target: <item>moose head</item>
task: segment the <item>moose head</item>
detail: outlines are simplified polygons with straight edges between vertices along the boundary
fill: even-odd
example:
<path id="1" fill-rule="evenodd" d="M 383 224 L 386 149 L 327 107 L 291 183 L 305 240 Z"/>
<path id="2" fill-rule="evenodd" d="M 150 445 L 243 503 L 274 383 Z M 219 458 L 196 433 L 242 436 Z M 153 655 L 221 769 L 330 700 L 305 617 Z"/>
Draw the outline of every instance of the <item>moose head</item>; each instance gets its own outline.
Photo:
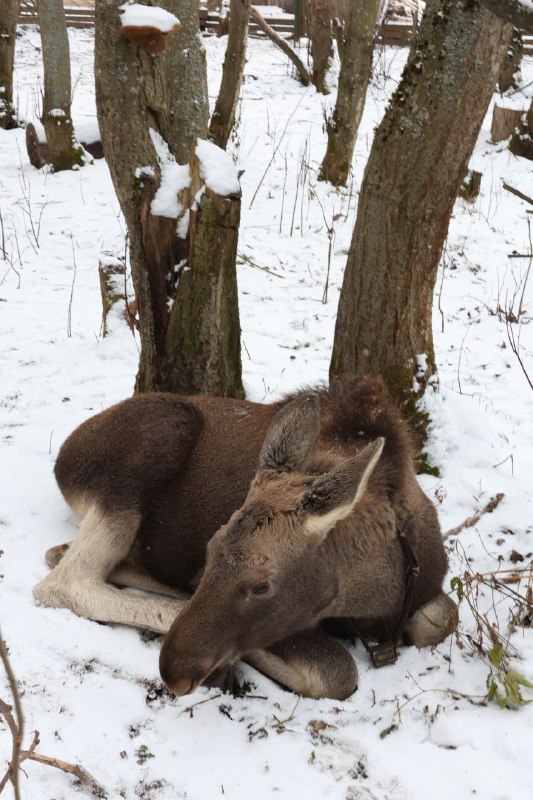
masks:
<path id="1" fill-rule="evenodd" d="M 320 445 L 320 402 L 317 394 L 304 394 L 285 405 L 272 420 L 261 450 L 257 470 L 244 503 L 208 543 L 205 568 L 198 587 L 187 607 L 179 614 L 165 637 L 160 656 L 160 673 L 167 686 L 178 696 L 191 692 L 218 669 L 232 663 L 245 653 L 260 648 L 266 648 L 297 632 L 316 626 L 320 620 L 333 615 L 339 588 L 339 557 L 327 544 L 329 535 L 339 522 L 347 518 L 364 494 L 369 479 L 382 452 L 385 439 L 379 438 L 359 451 L 353 446 L 325 451 Z"/>

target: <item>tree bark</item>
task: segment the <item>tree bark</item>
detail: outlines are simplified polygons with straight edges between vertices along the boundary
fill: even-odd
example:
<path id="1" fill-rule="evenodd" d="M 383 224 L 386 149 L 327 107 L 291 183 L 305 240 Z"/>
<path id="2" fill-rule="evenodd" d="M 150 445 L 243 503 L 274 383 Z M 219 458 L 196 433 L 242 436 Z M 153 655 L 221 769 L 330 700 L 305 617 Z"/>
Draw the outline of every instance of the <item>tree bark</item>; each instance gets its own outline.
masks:
<path id="1" fill-rule="evenodd" d="M 182 367 L 189 354 L 176 352 L 175 322 L 190 313 L 182 304 L 180 286 L 176 287 L 177 269 L 184 275 L 197 269 L 198 230 L 202 231 L 201 239 L 215 242 L 210 251 L 211 260 L 202 266 L 205 283 L 216 281 L 222 268 L 235 280 L 235 261 L 223 260 L 229 249 L 220 245 L 224 217 L 220 224 L 209 210 L 204 214 L 206 191 L 201 202 L 199 193 L 202 187 L 195 158 L 197 139 L 206 137 L 208 109 L 205 55 L 198 32 L 198 4 L 193 0 L 166 0 L 159 5 L 178 17 L 182 26 L 172 37 L 166 50 L 157 57 L 127 41 L 121 34 L 119 7 L 124 0 L 96 0 L 95 74 L 98 117 L 104 151 L 128 229 L 132 275 L 138 309 L 141 349 L 136 391 L 154 390 L 215 393 L 228 394 L 243 392 L 238 379 L 224 384 L 224 368 L 217 384 L 211 373 L 194 372 L 195 383 Z M 179 169 L 177 164 L 190 165 L 194 183 L 175 198 L 176 210 L 152 209 L 152 203 L 168 173 Z M 238 308 L 235 293 L 231 316 L 225 313 L 231 300 L 210 306 L 215 326 L 232 328 L 224 340 L 236 345 L 234 359 L 240 368 Z M 204 334 L 204 309 L 201 297 L 188 295 L 188 303 L 194 306 L 196 318 L 191 320 L 190 338 L 193 342 Z M 221 337 L 203 343 L 207 350 L 212 349 L 203 363 L 225 365 L 230 356 L 215 352 L 222 341 Z M 168 332 L 171 315 L 173 319 L 173 332 Z M 203 298 L 209 302 L 207 291 Z"/>
<path id="2" fill-rule="evenodd" d="M 337 186 L 346 185 L 358 130 L 363 114 L 368 84 L 370 78 L 376 25 L 382 0 L 365 0 L 360 3 L 353 3 L 350 8 L 339 43 L 339 53 L 341 62 L 336 103 L 332 118 L 327 121 L 328 146 L 319 173 L 319 180 L 326 180 Z"/>
<path id="3" fill-rule="evenodd" d="M 42 44 L 44 75 L 44 89 L 42 122 L 45 130 L 50 161 L 55 171 L 65 170 L 84 163 L 85 157 L 83 149 L 75 137 L 71 114 L 71 84 L 69 43 L 63 4 L 62 0 L 36 0 Z"/>
<path id="4" fill-rule="evenodd" d="M 0 4 L 0 129 L 11 129 L 17 126 L 16 114 L 13 105 L 13 76 L 16 34 L 16 27 L 19 10 L 19 0 L 3 0 Z"/>
<path id="5" fill-rule="evenodd" d="M 510 88 L 518 89 L 518 83 L 516 78 L 519 73 L 523 54 L 523 38 L 520 31 L 509 26 L 509 41 L 506 49 L 506 53 L 501 65 L 498 80 L 498 89 L 502 95 Z"/>
<path id="6" fill-rule="evenodd" d="M 437 270 L 453 206 L 496 83 L 502 56 L 503 23 L 472 0 L 429 0 L 400 83 L 376 133 L 360 193 L 358 213 L 341 292 L 329 376 L 380 372 L 398 401 L 410 404 L 436 372 L 431 323 L 433 293 Z"/>
<path id="7" fill-rule="evenodd" d="M 241 88 L 245 63 L 251 0 L 231 0 L 229 27 L 229 34 L 220 88 L 214 111 L 211 118 L 209 130 L 209 138 L 221 148 L 225 149 L 235 122 L 235 112 Z"/>
<path id="8" fill-rule="evenodd" d="M 206 187 L 196 225 L 193 250 L 188 266 L 181 274 L 169 321 L 164 369 L 165 383 L 178 393 L 205 393 L 218 396 L 244 397 L 241 375 L 240 344 L 240 329 L 236 272 L 235 268 L 240 214 L 240 194 L 222 198 Z"/>
<path id="9" fill-rule="evenodd" d="M 333 35 L 331 9 L 331 0 L 309 0 L 308 21 L 310 45 L 310 51 L 312 58 L 312 80 L 317 91 L 323 94 L 330 94 L 330 89 L 327 83 L 327 76 L 333 60 Z M 353 5 L 359 5 L 359 2 Z"/>

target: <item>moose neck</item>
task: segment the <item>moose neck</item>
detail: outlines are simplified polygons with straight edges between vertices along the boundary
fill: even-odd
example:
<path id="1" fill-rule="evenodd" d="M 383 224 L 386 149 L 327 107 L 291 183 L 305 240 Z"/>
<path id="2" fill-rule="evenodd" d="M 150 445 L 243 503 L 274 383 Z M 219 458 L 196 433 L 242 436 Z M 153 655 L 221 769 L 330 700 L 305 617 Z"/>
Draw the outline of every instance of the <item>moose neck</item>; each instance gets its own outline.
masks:
<path id="1" fill-rule="evenodd" d="M 391 507 L 377 514 L 373 512 L 375 507 L 370 498 L 360 503 L 346 520 L 339 522 L 326 538 L 322 546 L 326 568 L 334 571 L 338 584 L 337 599 L 328 611 L 328 615 L 334 617 L 376 618 L 395 613 L 404 591 L 404 569 L 402 553 L 396 537 L 396 519 Z"/>

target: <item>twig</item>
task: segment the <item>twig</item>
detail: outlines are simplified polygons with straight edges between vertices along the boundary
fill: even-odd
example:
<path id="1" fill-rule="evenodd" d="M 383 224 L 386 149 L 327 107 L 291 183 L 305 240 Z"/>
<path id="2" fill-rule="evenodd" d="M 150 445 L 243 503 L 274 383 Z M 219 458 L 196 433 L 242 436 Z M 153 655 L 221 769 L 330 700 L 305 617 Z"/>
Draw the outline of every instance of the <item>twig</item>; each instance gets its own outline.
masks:
<path id="1" fill-rule="evenodd" d="M 533 198 L 530 197 L 506 183 L 505 181 L 503 184 L 503 188 L 513 194 L 527 202 L 533 206 Z"/>
<path id="2" fill-rule="evenodd" d="M 11 760 L 6 775 L 0 785 L 0 793 L 3 789 L 8 779 L 13 783 L 15 800 L 20 800 L 19 781 L 19 766 L 21 758 L 21 748 L 24 729 L 24 721 L 21 703 L 14 675 L 9 659 L 6 647 L 0 631 L 0 656 L 6 672 L 10 689 L 14 702 L 16 717 L 16 724 L 13 718 L 10 707 L 2 701 L 0 701 L 0 710 L 9 725 L 12 735 L 13 743 Z"/>
<path id="3" fill-rule="evenodd" d="M 276 277 L 284 279 L 286 277 L 278 273 L 263 265 L 258 264 L 252 261 L 249 256 L 242 254 L 238 254 L 238 258 L 242 263 L 255 268 L 259 269 L 268 273 Z"/>
<path id="4" fill-rule="evenodd" d="M 487 513 L 492 513 L 497 507 L 504 497 L 504 493 L 498 493 L 486 504 L 484 508 L 472 516 L 466 519 L 459 525 L 451 529 L 443 535 L 443 540 L 445 540 L 460 533 L 465 528 L 472 527 L 477 524 L 482 516 Z"/>
<path id="5" fill-rule="evenodd" d="M 36 753 L 35 750 L 40 742 L 39 732 L 35 730 L 32 742 L 28 750 L 21 750 L 24 728 L 24 719 L 19 695 L 14 675 L 10 664 L 5 645 L 0 632 L 0 657 L 6 671 L 10 688 L 14 701 L 16 720 L 9 705 L 0 699 L 0 712 L 4 717 L 11 732 L 13 741 L 12 756 L 6 773 L 0 783 L 0 795 L 10 779 L 13 785 L 15 800 L 20 800 L 19 779 L 19 772 L 22 762 L 29 760 L 35 761 L 56 768 L 73 775 L 80 781 L 89 787 L 97 797 L 104 799 L 107 795 L 103 788 L 83 767 L 55 758 Z"/>
<path id="6" fill-rule="evenodd" d="M 70 232 L 73 257 L 73 277 L 72 281 L 70 297 L 69 301 L 67 323 L 67 335 L 70 339 L 72 335 L 72 308 L 73 300 L 74 288 L 76 277 L 77 267 L 75 255 L 74 242 L 72 232 Z"/>
<path id="7" fill-rule="evenodd" d="M 300 98 L 290 115 L 283 130 L 279 141 L 275 148 L 272 156 L 263 173 L 249 205 L 249 209 L 251 209 L 260 188 L 264 180 L 282 142 L 289 125 L 289 124 L 301 103 L 306 96 L 305 92 Z"/>
<path id="8" fill-rule="evenodd" d="M 63 771 L 74 776 L 81 782 L 90 788 L 94 795 L 102 798 L 107 796 L 105 791 L 101 785 L 84 768 L 77 764 L 73 764 L 53 757 L 43 755 L 33 752 L 32 747 L 37 745 L 39 741 L 38 734 L 36 731 L 37 741 L 33 743 L 28 751 L 22 751 L 21 756 L 21 761 L 28 759 Z"/>

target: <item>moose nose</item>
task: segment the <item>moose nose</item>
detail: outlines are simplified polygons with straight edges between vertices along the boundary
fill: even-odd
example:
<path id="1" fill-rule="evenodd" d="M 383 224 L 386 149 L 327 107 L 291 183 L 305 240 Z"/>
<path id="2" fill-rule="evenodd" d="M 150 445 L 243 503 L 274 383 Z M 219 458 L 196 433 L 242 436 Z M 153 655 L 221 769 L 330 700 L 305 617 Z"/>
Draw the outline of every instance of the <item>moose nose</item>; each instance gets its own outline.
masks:
<path id="1" fill-rule="evenodd" d="M 176 696 L 181 696 L 189 694 L 195 691 L 195 690 L 201 683 L 204 676 L 203 674 L 202 676 L 193 678 L 187 677 L 180 678 L 169 681 L 163 679 L 169 690 Z"/>

